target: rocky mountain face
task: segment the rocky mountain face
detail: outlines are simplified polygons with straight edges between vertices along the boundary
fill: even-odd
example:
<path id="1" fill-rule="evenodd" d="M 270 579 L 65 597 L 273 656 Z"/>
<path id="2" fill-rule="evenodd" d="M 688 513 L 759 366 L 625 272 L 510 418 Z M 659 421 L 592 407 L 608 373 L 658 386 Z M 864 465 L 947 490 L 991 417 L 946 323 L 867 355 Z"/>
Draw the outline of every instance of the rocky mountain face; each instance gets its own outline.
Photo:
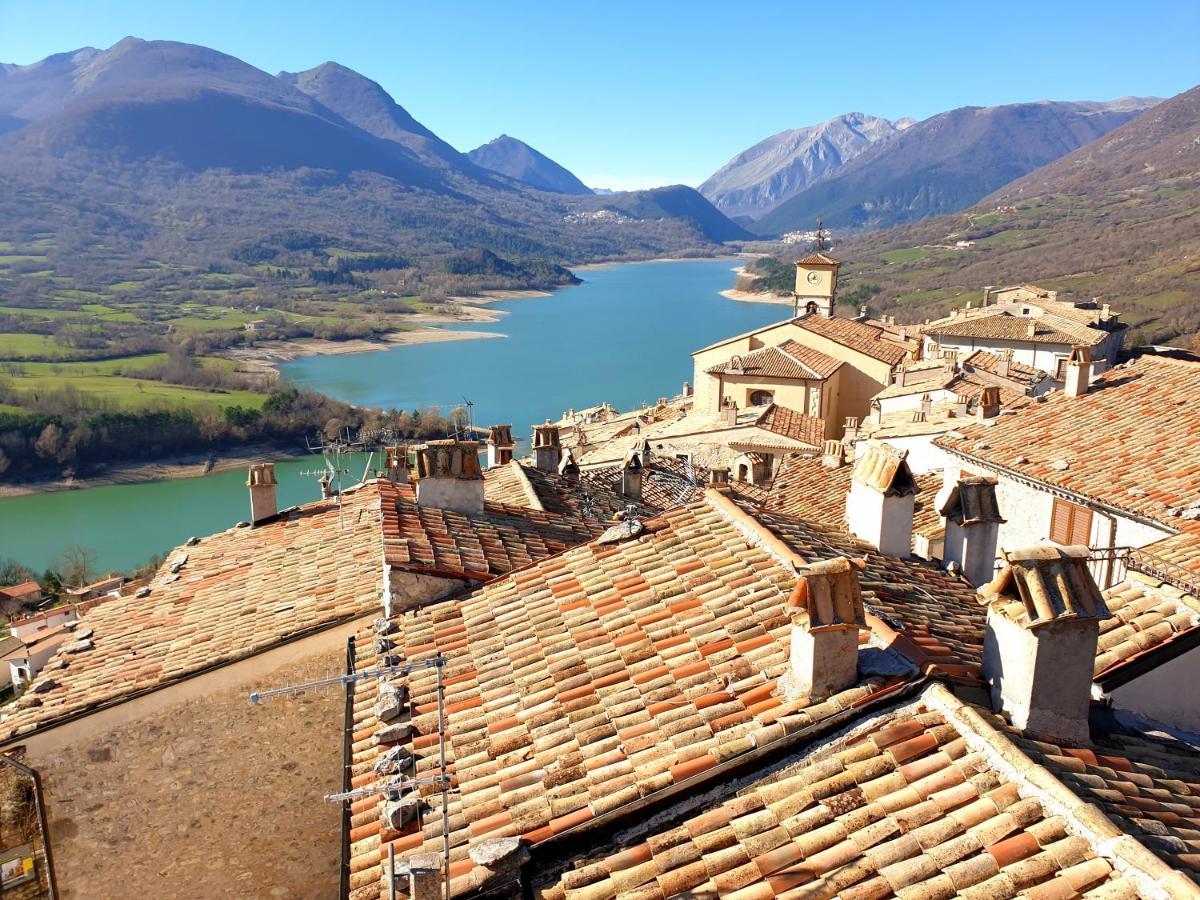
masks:
<path id="1" fill-rule="evenodd" d="M 22 66 L 0 64 L 0 239 L 52 235 L 56 270 L 90 279 L 153 259 L 172 266 L 225 265 L 247 246 L 279 234 L 325 246 L 356 246 L 363 252 L 400 253 L 416 259 L 483 247 L 508 258 L 536 258 L 559 262 L 667 253 L 710 246 L 732 236 L 749 236 L 689 187 L 664 198 L 646 191 L 595 196 L 565 170 L 521 143 L 506 139 L 510 160 L 525 161 L 520 177 L 486 169 L 452 147 L 395 102 L 379 84 L 333 62 L 299 73 L 268 74 L 229 55 L 195 45 L 127 38 L 107 50 L 86 48 Z M 22 286 L 32 293 L 55 286 L 45 279 Z"/>
<path id="2" fill-rule="evenodd" d="M 785 131 L 768 138 L 740 153 L 723 166 L 699 187 L 700 192 L 728 216 L 760 217 L 807 188 L 832 175 L 873 145 L 890 138 L 904 129 L 912 120 L 894 122 L 860 113 L 848 113 L 817 125 Z"/>
<path id="3" fill-rule="evenodd" d="M 881 228 L 968 208 L 998 188 L 1109 133 L 1154 104 L 1157 99 L 1125 98 L 1110 102 L 1041 102 L 989 107 L 963 107 L 923 120 L 885 140 L 874 143 L 833 174 L 806 188 L 756 221 L 753 228 L 763 234 L 778 234 L 811 228 L 819 217 L 829 226 L 844 229 Z"/>
<path id="4" fill-rule="evenodd" d="M 466 154 L 470 160 L 482 168 L 502 174 L 540 190 L 564 194 L 589 195 L 593 192 L 570 171 L 524 142 L 506 135 L 502 135 Z"/>

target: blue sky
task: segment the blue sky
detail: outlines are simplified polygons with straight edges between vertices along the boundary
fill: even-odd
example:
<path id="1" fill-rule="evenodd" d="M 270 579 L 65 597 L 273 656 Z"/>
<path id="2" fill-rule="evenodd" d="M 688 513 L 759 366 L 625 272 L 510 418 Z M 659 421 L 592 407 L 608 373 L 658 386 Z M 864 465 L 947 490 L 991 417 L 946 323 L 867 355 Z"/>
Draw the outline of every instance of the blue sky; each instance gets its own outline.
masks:
<path id="1" fill-rule="evenodd" d="M 378 81 L 418 119 L 462 151 L 504 132 L 522 139 L 561 162 L 593 186 L 637 187 L 676 182 L 696 184 L 736 153 L 768 135 L 851 111 L 922 118 L 953 107 L 1048 99 L 1105 99 L 1125 95 L 1170 96 L 1200 81 L 1200 2 L 1003 2 L 818 4 L 560 0 L 556 2 L 331 2 L 259 0 L 107 0 L 0 0 L 0 61 L 24 64 L 79 46 L 108 47 L 126 35 L 198 43 L 235 55 L 269 72 L 306 69 L 332 58 Z"/>

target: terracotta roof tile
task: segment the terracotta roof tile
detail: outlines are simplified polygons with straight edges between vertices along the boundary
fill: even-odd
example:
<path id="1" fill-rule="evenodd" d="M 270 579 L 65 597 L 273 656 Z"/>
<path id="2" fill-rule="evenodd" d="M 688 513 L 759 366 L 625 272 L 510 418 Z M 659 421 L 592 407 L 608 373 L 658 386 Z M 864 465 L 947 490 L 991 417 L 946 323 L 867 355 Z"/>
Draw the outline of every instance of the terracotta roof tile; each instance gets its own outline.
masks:
<path id="1" fill-rule="evenodd" d="M 1200 530 L 1200 524 L 1177 515 L 1182 510 L 1200 505 L 1200 464 L 1194 451 L 1200 440 L 1200 405 L 1193 399 L 1200 395 L 1200 367 L 1198 363 L 1151 356 L 1144 356 L 1104 372 L 1083 396 L 1072 398 L 1059 391 L 986 425 L 962 424 L 959 438 L 952 433 L 936 439 L 935 444 L 952 453 L 991 464 L 1115 508 L 1157 520 L 1168 528 L 1191 531 Z"/>
<path id="2" fill-rule="evenodd" d="M 787 438 L 820 447 L 825 439 L 825 424 L 824 420 L 772 403 L 755 424 L 759 427 Z"/>
<path id="3" fill-rule="evenodd" d="M 708 368 L 706 372 L 710 374 L 737 374 L 771 379 L 776 378 L 803 380 L 825 380 L 845 363 L 791 339 L 779 345 L 769 347 L 746 354 L 733 356 L 729 361 Z"/>
<path id="4" fill-rule="evenodd" d="M 1104 592 L 1105 603 L 1113 616 L 1101 622 L 1094 673 L 1096 680 L 1102 684 L 1119 672 L 1123 665 L 1148 653 L 1158 652 L 1168 647 L 1182 635 L 1194 635 L 1200 624 L 1200 609 L 1192 607 L 1177 591 L 1154 587 L 1141 581 L 1129 578 Z"/>
<path id="5" fill-rule="evenodd" d="M 216 664 L 235 660 L 274 646 L 285 639 L 379 610 L 383 580 L 379 490 L 372 482 L 343 492 L 343 509 L 328 500 L 307 504 L 257 527 L 235 527 L 173 551 L 151 581 L 148 596 L 123 598 L 98 605 L 81 618 L 79 630 L 90 629 L 93 648 L 53 659 L 35 682 L 52 688 L 25 694 L 0 721 L 0 734 L 10 737 L 181 679 Z M 176 574 L 171 571 L 173 563 L 186 560 Z"/>
<path id="6" fill-rule="evenodd" d="M 911 350 L 902 344 L 886 339 L 883 329 L 850 319 L 837 316 L 830 318 L 818 315 L 810 315 L 794 320 L 793 324 L 878 360 L 896 365 L 909 356 Z"/>
<path id="7" fill-rule="evenodd" d="M 936 336 L 946 336 L 1042 343 L 1095 346 L 1108 338 L 1109 332 L 1102 329 L 1089 327 L 1052 314 L 1045 314 L 1041 316 L 1014 316 L 1005 311 L 991 314 L 950 319 L 932 323 L 924 329 L 926 333 Z"/>

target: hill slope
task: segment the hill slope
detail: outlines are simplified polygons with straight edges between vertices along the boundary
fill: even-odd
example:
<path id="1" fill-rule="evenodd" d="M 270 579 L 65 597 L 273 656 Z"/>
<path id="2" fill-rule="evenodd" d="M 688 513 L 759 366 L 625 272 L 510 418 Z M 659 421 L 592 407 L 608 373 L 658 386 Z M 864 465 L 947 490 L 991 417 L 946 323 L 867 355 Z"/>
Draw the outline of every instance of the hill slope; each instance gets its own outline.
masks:
<path id="1" fill-rule="evenodd" d="M 481 247 L 510 260 L 535 258 L 557 263 L 710 251 L 726 237 L 746 234 L 693 191 L 682 197 L 638 192 L 604 197 L 547 194 L 477 166 L 408 114 L 378 84 L 332 62 L 304 72 L 273 76 L 219 52 L 191 45 L 129 39 L 105 51 L 86 49 L 49 58 L 31 66 L 0 66 L 0 295 L 26 302 L 61 299 L 64 292 L 102 294 L 130 280 L 157 303 L 183 289 L 204 289 L 206 273 L 224 273 L 248 285 L 238 301 L 254 305 L 255 290 L 292 297 L 312 273 L 326 291 L 350 290 L 347 260 L 374 255 L 376 270 L 387 260 L 405 259 L 413 268 L 442 272 L 442 257 Z M 619 206 L 621 215 L 595 216 L 594 212 Z"/>
<path id="2" fill-rule="evenodd" d="M 1107 135 L 1007 185 L 967 212 L 863 236 L 839 247 L 839 257 L 848 260 L 847 286 L 869 281 L 884 288 L 875 305 L 908 322 L 943 314 L 949 306 L 977 298 L 984 285 L 1030 282 L 1076 297 L 1099 297 L 1136 326 L 1133 341 L 1187 341 L 1200 330 L 1200 86 L 1158 104 Z M 969 249 L 953 249 L 957 240 L 973 241 Z"/>
<path id="3" fill-rule="evenodd" d="M 501 135 L 490 142 L 471 151 L 467 155 L 472 162 L 481 167 L 507 176 L 537 189 L 557 193 L 579 195 L 589 195 L 593 192 L 571 172 L 524 142 L 506 135 Z"/>
<path id="4" fill-rule="evenodd" d="M 1108 103 L 1072 102 L 1043 102 L 981 108 L 965 106 L 916 123 L 893 138 L 870 147 L 833 175 L 796 195 L 759 220 L 754 227 L 763 235 L 810 228 L 821 216 L 829 226 L 845 228 L 881 228 L 967 208 L 1005 184 L 1080 147 L 1120 126 L 1157 101 L 1129 98 Z"/>
<path id="5" fill-rule="evenodd" d="M 831 176 L 874 144 L 892 137 L 903 129 L 888 120 L 859 113 L 849 113 L 816 125 L 782 132 L 767 138 L 735 156 L 699 186 L 699 191 L 726 215 L 759 217 L 819 181 Z"/>

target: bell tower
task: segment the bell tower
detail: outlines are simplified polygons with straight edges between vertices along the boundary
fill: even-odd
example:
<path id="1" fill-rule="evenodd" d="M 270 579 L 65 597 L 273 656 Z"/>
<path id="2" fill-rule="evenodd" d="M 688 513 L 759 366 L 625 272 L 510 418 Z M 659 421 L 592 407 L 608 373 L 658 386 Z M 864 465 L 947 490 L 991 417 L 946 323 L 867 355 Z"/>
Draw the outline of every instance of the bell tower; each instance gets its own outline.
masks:
<path id="1" fill-rule="evenodd" d="M 817 233 L 817 251 L 796 262 L 796 285 L 794 294 L 795 302 L 794 313 L 796 317 L 814 313 L 829 318 L 834 315 L 838 269 L 841 262 L 824 252 L 824 233 L 819 223 Z"/>

